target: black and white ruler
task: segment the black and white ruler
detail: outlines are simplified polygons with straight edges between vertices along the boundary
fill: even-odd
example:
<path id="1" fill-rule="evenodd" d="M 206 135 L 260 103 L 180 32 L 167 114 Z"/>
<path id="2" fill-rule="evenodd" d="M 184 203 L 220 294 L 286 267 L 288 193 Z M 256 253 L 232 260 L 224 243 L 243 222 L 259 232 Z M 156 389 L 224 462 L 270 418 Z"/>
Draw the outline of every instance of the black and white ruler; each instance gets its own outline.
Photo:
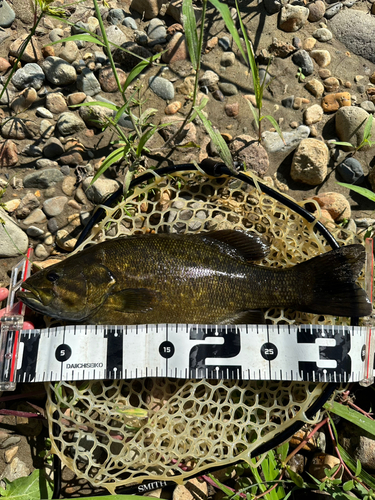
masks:
<path id="1" fill-rule="evenodd" d="M 146 377 L 196 378 L 330 382 L 342 382 L 371 380 L 374 374 L 373 340 L 370 327 L 311 325 L 289 326 L 255 325 L 217 326 L 210 325 L 161 324 L 157 325 L 122 326 L 72 326 L 22 331 L 20 335 L 18 357 L 8 353 L 9 362 L 0 375 L 3 384 L 12 377 L 15 382 L 67 381 L 105 379 L 128 379 Z"/>

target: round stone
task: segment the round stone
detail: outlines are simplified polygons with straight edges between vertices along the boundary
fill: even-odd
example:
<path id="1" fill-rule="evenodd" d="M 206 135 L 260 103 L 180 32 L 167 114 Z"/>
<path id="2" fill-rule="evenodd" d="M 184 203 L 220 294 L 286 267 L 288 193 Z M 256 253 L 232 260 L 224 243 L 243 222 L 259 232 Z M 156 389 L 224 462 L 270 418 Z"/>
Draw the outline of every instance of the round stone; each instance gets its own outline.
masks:
<path id="1" fill-rule="evenodd" d="M 347 158 L 337 166 L 337 170 L 345 182 L 352 184 L 356 184 L 361 183 L 364 179 L 364 174 L 363 169 L 360 162 L 354 158 L 351 157 Z"/>
<path id="2" fill-rule="evenodd" d="M 50 56 L 45 59 L 42 64 L 42 68 L 45 73 L 47 80 L 51 83 L 55 85 L 69 85 L 73 83 L 77 80 L 77 76 L 75 68 L 65 60 L 58 57 L 54 57 Z"/>
<path id="3" fill-rule="evenodd" d="M 18 69 L 12 78 L 12 82 L 15 87 L 21 90 L 27 88 L 31 87 L 37 90 L 41 88 L 45 80 L 45 76 L 41 68 L 38 64 L 34 63 L 28 63 L 22 68 Z"/>
<path id="4" fill-rule="evenodd" d="M 85 130 L 86 126 L 83 120 L 78 116 L 73 113 L 69 112 L 65 112 L 60 115 L 57 121 L 56 126 L 57 130 L 64 136 L 76 133 Z"/>
<path id="5" fill-rule="evenodd" d="M 170 100 L 174 98 L 174 88 L 172 83 L 163 77 L 154 76 L 149 78 L 149 85 L 151 89 L 158 96 L 165 100 Z"/>
<path id="6" fill-rule="evenodd" d="M 320 20 L 324 15 L 326 8 L 325 10 L 325 5 L 323 1 L 321 0 L 317 0 L 317 1 L 308 5 L 309 12 L 308 19 L 311 22 L 316 22 Z"/>

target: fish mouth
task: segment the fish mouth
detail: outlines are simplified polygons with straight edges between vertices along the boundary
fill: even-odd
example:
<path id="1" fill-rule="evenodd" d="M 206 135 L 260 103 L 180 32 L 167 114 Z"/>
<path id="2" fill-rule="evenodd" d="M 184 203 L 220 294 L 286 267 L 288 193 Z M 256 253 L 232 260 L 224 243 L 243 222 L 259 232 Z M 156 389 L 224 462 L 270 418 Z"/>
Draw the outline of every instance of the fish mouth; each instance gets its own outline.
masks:
<path id="1" fill-rule="evenodd" d="M 22 283 L 22 287 L 25 291 L 20 291 L 16 294 L 19 299 L 26 305 L 31 307 L 37 310 L 45 305 L 39 292 L 34 288 L 30 285 L 26 283 Z"/>

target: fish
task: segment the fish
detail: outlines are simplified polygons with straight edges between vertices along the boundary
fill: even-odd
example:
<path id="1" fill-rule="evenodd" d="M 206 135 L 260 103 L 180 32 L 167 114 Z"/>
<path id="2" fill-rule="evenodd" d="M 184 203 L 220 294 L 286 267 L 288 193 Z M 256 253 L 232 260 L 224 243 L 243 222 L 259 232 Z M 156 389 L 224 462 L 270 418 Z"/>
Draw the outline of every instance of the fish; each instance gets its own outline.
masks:
<path id="1" fill-rule="evenodd" d="M 340 247 L 293 266 L 282 268 L 267 267 L 256 263 L 266 257 L 271 246 L 255 233 L 233 230 L 220 230 L 211 232 L 191 234 L 146 234 L 115 238 L 92 246 L 32 275 L 21 286 L 26 290 L 18 293 L 19 299 L 33 310 L 56 319 L 77 323 L 125 325 L 170 323 L 227 324 L 260 323 L 264 317 L 262 310 L 272 307 L 289 308 L 304 312 L 351 317 L 368 316 L 372 310 L 372 305 L 365 292 L 356 282 L 365 262 L 365 251 L 363 245 L 357 244 Z"/>

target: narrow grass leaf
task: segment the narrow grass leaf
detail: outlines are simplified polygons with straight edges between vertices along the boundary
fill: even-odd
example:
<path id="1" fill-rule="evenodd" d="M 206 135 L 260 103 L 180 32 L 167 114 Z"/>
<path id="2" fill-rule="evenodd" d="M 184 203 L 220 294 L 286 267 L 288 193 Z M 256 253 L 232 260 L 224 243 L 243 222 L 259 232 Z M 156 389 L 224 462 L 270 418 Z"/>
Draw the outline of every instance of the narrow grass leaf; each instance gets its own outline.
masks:
<path id="1" fill-rule="evenodd" d="M 283 443 L 283 444 L 276 448 L 276 452 L 278 456 L 279 454 L 280 459 L 282 462 L 285 461 L 286 458 L 288 453 L 289 447 L 289 443 L 287 442 Z"/>
<path id="2" fill-rule="evenodd" d="M 105 46 L 105 45 L 100 39 L 88 34 L 76 34 L 78 35 L 73 35 L 59 40 L 55 42 L 53 42 L 45 46 L 50 46 L 55 45 L 59 43 L 62 43 L 70 41 L 74 41 L 78 40 L 96 44 L 98 45 Z"/>
<path id="3" fill-rule="evenodd" d="M 350 184 L 345 183 L 337 182 L 338 185 L 345 187 L 358 193 L 372 201 L 375 202 L 375 193 L 370 190 L 367 189 L 362 187 Z"/>
<path id="4" fill-rule="evenodd" d="M 154 108 L 149 108 L 144 111 L 139 118 L 139 121 L 142 125 L 142 123 L 146 123 L 151 116 L 155 115 L 158 111 L 158 109 Z"/>
<path id="5" fill-rule="evenodd" d="M 341 146 L 345 146 L 354 148 L 354 145 L 348 142 L 334 141 L 333 140 L 332 144 Z"/>
<path id="6" fill-rule="evenodd" d="M 117 124 L 119 120 L 123 114 L 129 107 L 129 101 L 127 101 L 119 108 L 117 108 L 117 110 L 116 114 L 114 118 L 114 124 Z"/>
<path id="7" fill-rule="evenodd" d="M 192 0 L 184 0 L 182 5 L 183 21 L 183 25 L 190 58 L 193 68 L 197 68 L 198 60 L 199 59 L 198 52 L 198 39 L 196 22 L 195 15 L 192 3 Z"/>
<path id="8" fill-rule="evenodd" d="M 104 160 L 99 169 L 93 178 L 90 184 L 90 186 L 113 164 L 118 161 L 123 157 L 125 156 L 129 149 L 129 146 L 125 146 L 111 152 L 108 157 Z"/>
<path id="9" fill-rule="evenodd" d="M 325 409 L 345 419 L 358 426 L 372 435 L 375 436 L 375 421 L 369 418 L 355 410 L 336 402 L 332 401 L 331 402 L 327 402 L 324 406 Z M 373 193 L 374 199 L 375 197 L 375 193 Z"/>
<path id="10" fill-rule="evenodd" d="M 355 476 L 358 477 L 361 473 L 362 469 L 361 462 L 357 459 L 355 472 Z"/>
<path id="11" fill-rule="evenodd" d="M 81 103 L 69 106 L 70 107 L 80 107 L 87 106 L 85 107 L 99 106 L 107 108 L 117 112 L 119 107 L 114 104 L 109 103 L 101 101 L 91 101 L 93 102 L 89 102 Z"/>
<path id="12" fill-rule="evenodd" d="M 302 488 L 304 484 L 304 481 L 302 477 L 297 473 L 292 470 L 290 466 L 289 467 L 287 464 L 286 469 L 291 479 L 294 483 L 294 484 L 300 488 Z"/>
<path id="13" fill-rule="evenodd" d="M 142 155 L 142 151 L 144 147 L 147 142 L 152 136 L 156 131 L 158 127 L 157 124 L 150 129 L 145 132 L 141 137 L 138 144 L 136 151 L 136 156 L 139 157 Z"/>
<path id="14" fill-rule="evenodd" d="M 273 126 L 276 130 L 277 132 L 284 144 L 286 144 L 282 134 L 282 132 L 278 124 L 275 119 L 275 118 L 270 115 L 266 115 L 261 118 L 263 118 L 267 119 Z"/>
<path id="15" fill-rule="evenodd" d="M 373 116 L 374 115 L 370 114 L 366 122 L 364 129 L 363 136 L 363 140 L 366 141 L 369 139 L 370 139 L 372 131 Z"/>
<path id="16" fill-rule="evenodd" d="M 211 139 L 218 150 L 220 157 L 229 169 L 235 172 L 232 156 L 226 143 L 218 130 L 212 126 L 212 124 L 204 115 L 198 108 L 195 108 L 199 117 L 202 121 Z"/>
<path id="17" fill-rule="evenodd" d="M 228 30 L 232 36 L 233 39 L 245 60 L 247 60 L 246 55 L 242 47 L 241 42 L 239 35 L 232 18 L 230 12 L 228 5 L 222 3 L 217 0 L 210 0 L 210 2 L 220 13 L 225 23 Z"/>
<path id="18" fill-rule="evenodd" d="M 123 86 L 122 92 L 124 93 L 125 91 L 134 79 L 148 66 L 155 60 L 159 57 L 160 57 L 160 53 L 159 53 L 152 56 L 147 60 L 143 60 L 138 63 L 130 72 Z"/>
<path id="19" fill-rule="evenodd" d="M 247 102 L 253 115 L 254 120 L 257 127 L 259 130 L 259 118 L 252 103 L 249 100 L 245 99 Z"/>
<path id="20" fill-rule="evenodd" d="M 229 488 L 227 487 L 223 484 L 211 474 L 207 474 L 210 478 L 222 492 L 226 494 L 226 495 L 233 496 L 233 491 Z"/>
<path id="21" fill-rule="evenodd" d="M 338 445 L 338 449 L 342 458 L 347 466 L 353 471 L 351 472 L 356 472 L 356 462 L 346 451 L 339 443 Z M 361 470 L 360 474 L 356 475 L 356 477 L 358 477 L 369 487 L 373 490 L 375 491 L 375 479 L 369 474 L 365 471 Z"/>

